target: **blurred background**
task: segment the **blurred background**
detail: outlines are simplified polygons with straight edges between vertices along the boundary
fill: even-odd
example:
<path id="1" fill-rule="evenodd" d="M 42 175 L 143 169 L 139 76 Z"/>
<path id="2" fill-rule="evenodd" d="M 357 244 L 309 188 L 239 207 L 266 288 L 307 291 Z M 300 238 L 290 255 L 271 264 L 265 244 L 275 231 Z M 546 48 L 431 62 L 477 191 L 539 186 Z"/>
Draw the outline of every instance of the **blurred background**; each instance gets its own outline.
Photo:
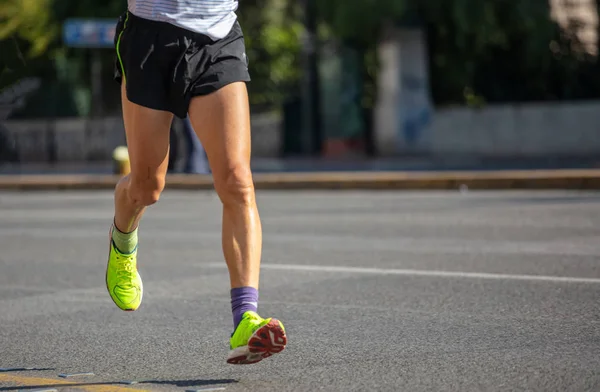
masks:
<path id="1" fill-rule="evenodd" d="M 600 167 L 600 63 L 598 59 L 600 0 L 341 0 L 241 0 L 238 14 L 245 34 L 252 81 L 249 85 L 252 110 L 254 167 L 259 171 L 332 170 L 418 170 L 577 167 Z M 115 19 L 126 9 L 126 0 L 0 0 L 0 173 L 79 172 L 110 172 L 113 150 L 124 142 L 118 86 L 112 79 L 115 54 L 113 44 Z M 173 153 L 172 172 L 185 171 L 190 139 L 185 137 L 185 124 L 175 120 L 172 132 Z"/>

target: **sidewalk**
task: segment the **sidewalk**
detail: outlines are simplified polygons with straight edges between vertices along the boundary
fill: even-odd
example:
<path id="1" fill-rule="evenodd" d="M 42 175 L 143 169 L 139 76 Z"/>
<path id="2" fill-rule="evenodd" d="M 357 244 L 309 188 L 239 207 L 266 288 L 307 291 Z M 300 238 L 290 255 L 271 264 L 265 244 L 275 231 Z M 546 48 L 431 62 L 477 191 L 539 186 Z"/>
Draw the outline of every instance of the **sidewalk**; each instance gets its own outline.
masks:
<path id="1" fill-rule="evenodd" d="M 600 169 L 600 159 L 565 159 L 507 160 L 448 158 L 443 160 L 424 157 L 406 157 L 404 158 L 389 158 L 354 160 L 334 160 L 307 158 L 277 159 L 265 158 L 253 158 L 252 165 L 254 173 L 272 173 L 365 172 L 394 172 L 398 171 L 409 172 L 417 171 L 421 172 L 470 171 L 527 170 L 595 169 Z M 110 162 L 87 162 L 72 164 L 46 164 L 40 163 L 16 164 L 6 164 L 0 163 L 0 175 L 107 175 L 112 174 L 113 167 Z"/>
<path id="2" fill-rule="evenodd" d="M 255 185 L 257 189 L 316 190 L 362 189 L 377 190 L 432 190 L 457 189 L 464 191 L 471 189 L 561 189 L 600 190 L 600 166 L 594 162 L 576 161 L 498 162 L 436 161 L 420 158 L 354 161 L 350 162 L 303 159 L 289 160 L 253 159 Z M 112 174 L 112 165 L 108 163 L 91 163 L 76 165 L 0 165 L 0 190 L 42 190 L 113 189 L 119 177 Z M 192 190 L 213 188 L 212 177 L 207 175 L 168 174 L 167 188 Z"/>

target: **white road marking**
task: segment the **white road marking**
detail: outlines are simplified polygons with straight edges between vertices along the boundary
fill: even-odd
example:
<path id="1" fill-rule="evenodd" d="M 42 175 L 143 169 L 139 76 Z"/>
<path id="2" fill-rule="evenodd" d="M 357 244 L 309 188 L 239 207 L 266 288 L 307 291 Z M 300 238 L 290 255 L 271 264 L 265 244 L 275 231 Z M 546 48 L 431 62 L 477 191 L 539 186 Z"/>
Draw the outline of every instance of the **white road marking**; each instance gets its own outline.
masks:
<path id="1" fill-rule="evenodd" d="M 600 278 L 589 278 L 533 275 L 486 273 L 451 271 L 427 270 L 374 268 L 366 267 L 354 267 L 332 266 L 281 264 L 266 264 L 262 263 L 260 269 L 267 270 L 292 271 L 316 272 L 358 274 L 375 275 L 388 275 L 411 276 L 433 277 L 448 278 L 462 278 L 496 280 L 510 280 L 533 281 L 558 282 L 567 283 L 583 283 L 600 284 Z M 227 268 L 223 263 L 209 263 L 200 265 L 212 268 Z"/>

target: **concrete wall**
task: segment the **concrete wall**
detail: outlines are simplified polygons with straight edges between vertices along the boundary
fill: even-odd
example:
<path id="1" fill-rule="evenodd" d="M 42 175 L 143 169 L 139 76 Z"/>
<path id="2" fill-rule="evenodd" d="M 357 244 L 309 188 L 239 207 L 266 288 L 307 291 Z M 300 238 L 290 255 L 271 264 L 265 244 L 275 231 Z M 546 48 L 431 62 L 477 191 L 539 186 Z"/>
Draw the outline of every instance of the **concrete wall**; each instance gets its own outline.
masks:
<path id="1" fill-rule="evenodd" d="M 429 132 L 427 149 L 421 152 L 437 156 L 502 157 L 547 157 L 600 155 L 600 101 L 584 103 L 559 103 L 491 106 L 483 109 L 456 108 L 437 110 L 433 116 Z M 107 118 L 99 121 L 87 121 L 79 119 L 66 119 L 55 121 L 10 121 L 5 124 L 17 142 L 22 162 L 47 162 L 54 158 L 56 162 L 77 162 L 93 160 L 105 161 L 110 160 L 112 151 L 116 146 L 124 144 L 124 132 L 121 118 Z M 281 118 L 277 115 L 258 115 L 253 117 L 253 156 L 258 157 L 279 157 L 281 141 Z M 404 153 L 400 150 L 396 155 Z"/>
<path id="2" fill-rule="evenodd" d="M 375 113 L 375 142 L 380 156 L 392 156 L 422 154 L 439 156 L 462 155 L 473 157 L 517 157 L 530 158 L 545 157 L 554 158 L 562 156 L 583 157 L 600 153 L 600 102 L 572 103 L 564 102 L 556 103 L 490 106 L 480 110 L 464 108 L 430 110 L 429 83 L 427 64 L 426 40 L 422 31 L 416 30 L 392 29 L 386 32 L 378 50 L 381 69 L 378 76 L 379 95 Z M 587 21 L 588 25 L 597 26 L 597 14 L 591 0 L 575 0 L 571 8 L 567 7 L 565 0 L 553 0 L 555 17 L 565 19 L 594 15 Z"/>
<path id="3" fill-rule="evenodd" d="M 125 144 L 124 129 L 122 119 L 118 117 L 111 117 L 98 120 L 72 119 L 17 121 L 10 121 L 2 122 L 16 142 L 21 162 L 56 162 L 109 161 L 115 147 Z M 252 116 L 253 138 L 252 145 L 253 155 L 259 157 L 275 157 L 279 155 L 280 147 L 280 117 L 276 114 L 261 114 Z M 176 121 L 176 127 L 180 127 L 180 122 Z"/>
<path id="4" fill-rule="evenodd" d="M 600 153 L 600 101 L 587 103 L 571 103 L 492 106 L 481 110 L 461 108 L 438 110 L 433 119 L 431 153 L 435 155 L 459 155 L 505 157 L 526 157 L 587 156 Z"/>

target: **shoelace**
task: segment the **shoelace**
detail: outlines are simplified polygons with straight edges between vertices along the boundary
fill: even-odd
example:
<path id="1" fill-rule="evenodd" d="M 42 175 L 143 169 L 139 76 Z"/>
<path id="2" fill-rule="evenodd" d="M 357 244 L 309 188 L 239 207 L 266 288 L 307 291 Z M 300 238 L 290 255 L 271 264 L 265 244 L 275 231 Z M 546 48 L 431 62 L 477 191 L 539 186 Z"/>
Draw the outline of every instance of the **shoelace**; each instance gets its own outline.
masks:
<path id="1" fill-rule="evenodd" d="M 134 278 L 135 276 L 134 262 L 132 257 L 123 256 L 117 254 L 116 259 L 117 270 L 116 273 L 118 278 L 128 279 L 129 280 Z"/>

